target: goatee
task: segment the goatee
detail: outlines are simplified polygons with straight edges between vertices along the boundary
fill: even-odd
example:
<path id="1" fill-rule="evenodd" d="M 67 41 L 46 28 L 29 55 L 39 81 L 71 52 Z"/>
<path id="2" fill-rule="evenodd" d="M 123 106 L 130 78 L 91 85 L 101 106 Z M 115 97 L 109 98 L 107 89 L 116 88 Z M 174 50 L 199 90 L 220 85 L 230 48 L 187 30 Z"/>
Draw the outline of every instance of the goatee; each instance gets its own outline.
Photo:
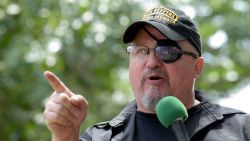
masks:
<path id="1" fill-rule="evenodd" d="M 167 93 L 165 92 L 160 91 L 159 88 L 160 87 L 154 86 L 153 86 L 150 88 L 151 89 L 145 92 L 144 90 L 141 94 L 141 100 L 144 108 L 149 111 L 154 112 L 155 112 L 155 108 L 157 104 L 163 97 L 167 96 Z"/>

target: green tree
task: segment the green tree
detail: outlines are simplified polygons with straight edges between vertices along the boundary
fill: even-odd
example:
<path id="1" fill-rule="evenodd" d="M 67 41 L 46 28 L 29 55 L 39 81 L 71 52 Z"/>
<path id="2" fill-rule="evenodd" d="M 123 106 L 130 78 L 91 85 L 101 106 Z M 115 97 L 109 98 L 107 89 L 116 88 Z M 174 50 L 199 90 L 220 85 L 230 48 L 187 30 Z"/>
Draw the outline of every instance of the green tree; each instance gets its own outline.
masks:
<path id="1" fill-rule="evenodd" d="M 211 98 L 227 95 L 229 90 L 244 82 L 248 82 L 248 72 L 250 65 L 248 61 L 250 58 L 248 45 L 250 41 L 249 23 L 250 19 L 248 15 L 250 11 L 249 2 L 243 0 L 199 1 L 191 0 L 185 3 L 177 0 L 161 1 L 152 0 L 148 1 L 130 0 L 126 1 L 120 0 L 63 0 L 59 1 L 43 0 L 0 0 L 0 132 L 0 139 L 3 141 L 42 141 L 49 140 L 50 135 L 44 123 L 43 118 L 44 101 L 52 92 L 52 90 L 43 76 L 43 70 L 50 70 L 56 73 L 74 92 L 79 93 L 85 96 L 89 102 L 90 106 L 88 118 L 82 128 L 83 131 L 89 126 L 101 121 L 108 120 L 114 116 L 133 96 L 128 84 L 127 71 L 128 59 L 123 49 L 125 46 L 122 42 L 122 35 L 129 23 L 138 19 L 146 8 L 151 7 L 157 3 L 173 5 L 182 9 L 193 17 L 197 23 L 202 36 L 203 48 L 203 55 L 207 61 L 202 77 L 198 81 L 197 87 L 208 93 Z"/>

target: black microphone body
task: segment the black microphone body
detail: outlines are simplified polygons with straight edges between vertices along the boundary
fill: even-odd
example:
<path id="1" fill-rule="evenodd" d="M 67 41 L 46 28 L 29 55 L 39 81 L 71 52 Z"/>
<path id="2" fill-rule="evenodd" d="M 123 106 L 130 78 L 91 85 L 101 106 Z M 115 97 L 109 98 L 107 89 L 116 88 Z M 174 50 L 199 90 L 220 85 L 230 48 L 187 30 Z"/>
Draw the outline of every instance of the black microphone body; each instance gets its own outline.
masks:
<path id="1" fill-rule="evenodd" d="M 184 120 L 180 118 L 176 120 L 170 125 L 170 127 L 174 133 L 176 137 L 177 141 L 190 141 L 189 137 L 184 124 L 183 121 Z"/>

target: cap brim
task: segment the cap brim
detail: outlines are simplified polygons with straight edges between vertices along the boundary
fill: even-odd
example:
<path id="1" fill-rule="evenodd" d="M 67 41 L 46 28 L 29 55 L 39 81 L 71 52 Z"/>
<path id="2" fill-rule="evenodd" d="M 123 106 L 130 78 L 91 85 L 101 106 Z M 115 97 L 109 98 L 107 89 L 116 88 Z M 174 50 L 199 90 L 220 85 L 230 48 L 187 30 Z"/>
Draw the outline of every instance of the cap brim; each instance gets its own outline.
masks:
<path id="1" fill-rule="evenodd" d="M 157 29 L 160 32 L 166 37 L 172 40 L 178 41 L 185 40 L 186 38 L 170 28 L 168 26 L 156 21 L 152 21 L 153 20 L 149 21 L 138 21 L 130 25 L 125 32 L 123 37 L 123 41 L 124 43 L 128 43 L 133 41 L 134 37 L 142 26 L 146 25 L 150 25 Z"/>

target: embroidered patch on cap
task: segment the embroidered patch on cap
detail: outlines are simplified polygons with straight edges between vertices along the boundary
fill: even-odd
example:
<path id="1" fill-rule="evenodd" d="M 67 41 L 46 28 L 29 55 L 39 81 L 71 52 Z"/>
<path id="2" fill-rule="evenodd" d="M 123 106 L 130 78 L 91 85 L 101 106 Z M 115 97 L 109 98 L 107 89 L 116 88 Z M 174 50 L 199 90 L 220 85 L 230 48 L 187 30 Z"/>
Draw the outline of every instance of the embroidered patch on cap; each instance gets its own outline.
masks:
<path id="1" fill-rule="evenodd" d="M 175 24 L 178 20 L 179 19 L 178 15 L 171 10 L 165 7 L 156 7 L 152 9 L 145 13 L 142 19 L 143 20 L 154 20 L 159 21 L 164 23 L 168 23 Z"/>

